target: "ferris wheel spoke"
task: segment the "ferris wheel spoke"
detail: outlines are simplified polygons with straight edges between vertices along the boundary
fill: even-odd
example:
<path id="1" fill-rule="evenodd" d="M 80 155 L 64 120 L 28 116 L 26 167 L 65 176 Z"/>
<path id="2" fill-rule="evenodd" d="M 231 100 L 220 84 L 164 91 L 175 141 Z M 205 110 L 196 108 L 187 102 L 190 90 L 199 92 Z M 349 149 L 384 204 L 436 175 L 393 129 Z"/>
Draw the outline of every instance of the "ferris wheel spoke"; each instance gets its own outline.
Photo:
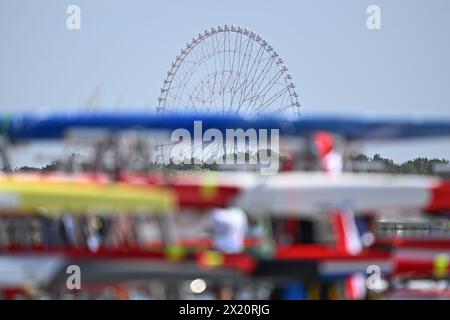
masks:
<path id="1" fill-rule="evenodd" d="M 226 48 L 227 38 L 227 34 L 226 32 L 222 32 L 223 44 L 223 61 L 224 69 L 223 69 L 225 72 L 226 68 L 226 58 L 227 52 Z"/>
<path id="2" fill-rule="evenodd" d="M 252 40 L 251 45 L 250 52 L 249 52 L 245 70 L 243 79 L 242 83 L 245 83 L 247 78 L 249 74 L 249 67 L 253 51 L 253 47 L 254 43 Z M 259 49 L 261 50 L 262 47 L 260 45 Z M 251 70 L 250 71 L 251 73 Z"/>
<path id="3" fill-rule="evenodd" d="M 251 51 L 248 55 L 248 46 L 246 47 L 242 64 L 239 70 L 239 75 L 240 75 L 245 62 L 245 59 L 247 59 L 247 68 L 248 70 L 248 65 L 252 59 L 251 52 L 253 52 L 253 48 L 254 40 L 253 42 L 251 38 L 248 38 L 248 42 L 250 43 L 251 41 Z M 255 62 L 258 58 L 260 54 L 263 54 L 263 50 L 262 47 L 259 47 L 259 49 L 254 59 L 253 60 L 252 67 L 249 73 L 246 73 L 244 77 L 244 80 L 238 89 L 241 89 L 244 82 L 245 81 L 247 81 L 248 77 L 251 73 L 251 71 L 255 65 Z M 248 60 L 247 58 L 248 56 Z"/>
<path id="4" fill-rule="evenodd" d="M 216 35 L 218 40 L 217 43 L 217 59 L 219 60 L 221 68 L 220 69 L 221 76 L 225 68 L 224 64 L 223 63 L 222 53 L 223 43 L 223 39 L 220 38 L 224 38 L 223 37 L 221 32 L 219 37 L 219 35 Z M 221 80 L 221 87 L 223 87 L 223 77 Z"/>
<path id="5" fill-rule="evenodd" d="M 226 112 L 225 111 L 225 95 L 226 91 L 227 81 L 225 81 L 226 75 L 226 70 L 227 72 L 226 65 L 226 51 L 227 53 L 226 46 L 226 37 L 227 33 L 226 32 L 222 32 L 223 44 L 223 71 L 222 69 L 224 81 L 222 89 L 222 113 Z"/>
<path id="6" fill-rule="evenodd" d="M 263 69 L 261 70 L 260 75 L 262 75 L 262 76 L 259 81 L 258 88 L 257 87 L 256 92 L 264 82 L 264 81 L 269 73 L 271 72 L 271 69 L 270 69 L 274 62 L 274 60 L 272 59 L 267 61 Z M 255 86 L 256 84 L 258 82 L 255 82 Z"/>
<path id="7" fill-rule="evenodd" d="M 252 83 L 250 89 L 246 95 L 244 97 L 244 101 L 248 96 L 249 94 L 253 93 L 254 87 L 257 85 L 255 84 L 259 84 L 255 91 L 257 92 L 267 75 L 270 71 L 270 68 L 273 63 L 273 60 L 268 60 L 261 71 L 260 71 L 258 76 L 256 80 Z M 261 78 L 262 74 L 264 76 Z"/>
<path id="8" fill-rule="evenodd" d="M 260 47 L 257 54 L 253 60 L 251 70 L 248 75 L 252 74 L 252 77 L 250 81 L 247 81 L 248 78 L 245 78 L 243 83 L 242 84 L 239 88 L 239 90 L 241 90 L 241 97 L 238 105 L 240 105 L 243 100 L 244 100 L 246 89 L 248 85 L 252 84 L 257 74 L 256 70 L 257 71 L 261 62 L 260 54 L 262 58 L 264 51 L 263 49 L 262 51 L 262 47 Z M 242 90 L 241 89 L 245 83 L 244 90 Z"/>
<path id="9" fill-rule="evenodd" d="M 259 49 L 257 53 L 255 59 L 254 57 L 253 62 L 249 72 L 248 73 L 246 72 L 244 76 L 242 81 L 239 81 L 239 87 L 236 88 L 235 91 L 240 93 L 239 98 L 239 100 L 237 104 L 238 108 L 237 107 L 237 112 L 239 112 L 239 106 L 242 100 L 243 94 L 244 96 L 244 90 L 243 92 L 242 87 L 246 85 L 248 81 L 248 79 L 255 65 L 255 62 L 259 55 L 262 49 L 260 46 Z M 249 53 L 247 63 L 247 68 L 245 69 L 248 69 L 248 64 L 249 66 L 251 59 L 252 61 L 252 57 Z M 247 55 L 247 50 L 244 54 L 244 62 Z M 253 42 L 252 40 L 252 45 L 251 52 L 253 52 Z M 239 79 L 240 77 L 241 71 L 239 71 Z"/>
<path id="10" fill-rule="evenodd" d="M 192 52 L 195 57 L 196 58 L 198 67 L 201 68 L 203 66 L 207 67 L 206 66 L 206 62 L 207 62 L 203 57 L 199 58 L 197 52 L 198 45 L 197 45 L 193 48 Z M 196 80 L 192 81 L 195 83 L 198 82 L 198 78 L 194 78 Z M 193 70 L 191 71 L 193 76 L 197 73 L 195 72 Z"/>
<path id="11" fill-rule="evenodd" d="M 207 56 L 208 55 L 204 52 L 207 52 L 207 47 L 206 49 L 203 41 L 200 42 L 203 57 L 206 58 Z M 209 59 L 206 59 L 205 62 L 205 67 L 208 75 L 212 74 L 210 72 L 209 63 Z M 213 93 L 211 86 L 210 80 L 209 82 L 208 80 L 208 85 L 209 95 L 211 96 Z"/>
<path id="12" fill-rule="evenodd" d="M 270 106 L 271 103 L 275 101 L 285 93 L 288 89 L 289 88 L 285 87 L 270 97 L 262 103 L 260 107 L 257 108 L 257 110 L 261 110 L 259 109 L 263 108 L 263 110 L 269 106 Z"/>
<path id="13" fill-rule="evenodd" d="M 258 114 L 262 113 L 260 111 L 260 110 L 263 105 L 265 97 L 269 94 L 270 91 L 267 91 L 265 94 L 261 95 L 255 95 L 250 99 L 247 101 L 248 103 L 246 107 L 245 106 L 245 111 L 249 111 L 255 112 Z"/>
<path id="14" fill-rule="evenodd" d="M 183 62 L 189 63 L 191 65 L 196 65 L 196 62 L 194 61 L 192 61 L 188 59 L 184 59 Z"/>
<path id="15" fill-rule="evenodd" d="M 213 92 L 214 94 L 215 84 L 216 86 L 217 70 L 218 70 L 217 67 L 217 62 L 214 56 L 213 58 L 214 64 L 215 76 L 215 80 L 213 88 Z M 212 51 L 215 52 L 214 38 L 216 37 L 211 36 L 211 40 L 213 44 L 213 48 Z"/>
<path id="16" fill-rule="evenodd" d="M 269 81 L 265 86 L 261 89 L 258 88 L 254 96 L 257 97 L 263 94 L 263 92 L 269 93 L 270 91 L 277 82 L 280 77 L 282 76 L 282 72 L 280 71 L 278 71 Z M 255 99 L 255 103 L 254 101 L 253 106 L 255 105 L 256 101 Z"/>
<path id="17" fill-rule="evenodd" d="M 210 38 L 211 42 L 211 53 L 212 57 L 211 59 L 213 62 L 213 70 L 215 70 L 216 77 L 217 77 L 218 68 L 216 56 L 217 52 L 216 47 L 216 38 L 213 34 Z M 216 86 L 216 83 L 214 83 L 213 88 L 213 94 L 214 94 Z M 218 79 L 215 79 L 215 80 L 216 81 Z"/>
<path id="18" fill-rule="evenodd" d="M 228 62 L 229 70 L 231 71 L 232 69 L 231 60 L 232 62 L 232 52 L 235 52 L 235 50 L 232 50 L 231 43 L 231 39 L 232 33 L 228 33 L 228 37 L 227 35 L 228 41 Z M 230 76 L 232 74 L 231 72 L 230 71 Z"/>
<path id="19" fill-rule="evenodd" d="M 225 83 L 224 88 L 225 92 L 227 91 L 228 85 L 231 77 L 233 73 L 232 71 L 232 67 L 230 65 L 225 67 L 226 71 L 228 71 L 229 74 Z M 228 57 L 229 55 L 228 63 L 230 62 L 231 54 L 231 50 L 228 50 Z M 228 40 L 228 44 L 230 45 L 230 43 Z M 229 37 L 228 38 L 229 40 Z M 225 109 L 225 106 L 224 107 Z"/>
<path id="20" fill-rule="evenodd" d="M 192 108 L 192 106 L 190 106 L 190 103 L 184 100 L 179 98 L 179 97 L 174 95 L 170 93 L 167 95 L 170 96 L 178 103 L 173 107 L 177 108 L 181 106 L 186 107 Z"/>
<path id="21" fill-rule="evenodd" d="M 193 100 L 192 96 L 189 96 L 190 100 L 192 103 L 192 107 L 194 110 L 197 115 L 197 110 L 195 106 L 195 102 Z"/>
<path id="22" fill-rule="evenodd" d="M 214 60 L 218 60 L 218 65 L 220 65 L 220 69 L 217 69 L 218 74 L 219 72 L 220 77 L 220 81 L 218 82 L 219 88 L 219 89 L 218 93 L 221 94 L 222 93 L 223 83 L 223 72 L 224 68 L 223 61 L 221 57 L 221 49 L 220 51 L 221 46 L 221 42 L 218 35 L 216 33 L 215 35 L 217 42 L 217 54 L 215 57 L 215 59 L 217 55 L 217 59 Z M 222 102 L 222 107 L 223 105 L 223 100 Z"/>
<path id="23" fill-rule="evenodd" d="M 188 86 L 191 92 L 193 90 L 193 86 L 196 81 L 195 80 L 194 73 L 196 72 L 189 70 L 183 79 L 183 81 L 185 85 L 180 93 L 179 89 L 177 90 L 176 95 L 178 95 L 183 96 L 185 91 Z M 194 77 L 194 80 L 190 80 L 193 78 Z M 194 88 L 195 90 L 195 87 Z"/>
<path id="24" fill-rule="evenodd" d="M 280 112 L 287 111 L 293 108 L 292 107 L 291 105 L 287 105 L 283 107 L 278 110 L 270 112 L 267 113 L 267 116 L 279 116 Z"/>
<path id="25" fill-rule="evenodd" d="M 234 70 L 235 59 L 236 53 L 237 50 L 234 50 L 233 55 L 232 63 L 231 68 L 232 71 Z M 234 95 L 234 91 L 233 93 L 230 102 L 230 106 L 229 108 L 230 110 L 233 102 Z M 236 78 L 237 78 L 236 76 L 234 80 L 233 78 L 233 85 L 231 87 L 230 91 L 232 91 L 236 82 Z M 236 33 L 235 39 L 235 43 L 234 47 L 237 48 L 237 43 L 238 37 Z M 230 77 L 232 76 L 233 72 L 232 72 L 230 72 Z"/>
<path id="26" fill-rule="evenodd" d="M 256 78 L 252 77 L 252 80 L 246 83 L 242 89 L 242 96 L 238 106 L 241 107 L 244 102 L 248 101 L 248 97 L 253 93 L 255 85 L 256 85 L 260 77 L 260 75 L 257 75 L 259 76 L 255 79 Z"/>
<path id="27" fill-rule="evenodd" d="M 234 70 L 234 66 L 236 51 L 236 49 L 232 50 L 231 49 L 231 37 L 232 33 L 230 33 L 228 44 L 229 44 L 229 72 L 230 70 L 226 85 L 227 87 L 230 80 L 231 78 L 232 80 L 232 83 L 234 83 L 234 79 L 232 79 L 232 78 Z M 237 40 L 237 36 L 235 39 L 235 43 L 234 47 L 236 48 Z M 230 87 L 230 92 L 232 89 L 232 84 Z M 232 58 L 231 56 L 231 52 L 233 52 Z"/>
<path id="28" fill-rule="evenodd" d="M 196 101 L 201 103 L 201 98 L 200 100 L 201 91 L 199 90 L 203 90 L 203 89 L 200 83 L 198 86 L 197 86 L 191 91 L 190 98 L 196 100 Z"/>
<path id="29" fill-rule="evenodd" d="M 199 51 L 199 47 L 197 44 L 192 50 L 192 54 L 194 57 L 196 61 L 197 68 L 202 68 L 204 65 L 206 69 L 208 60 L 205 56 L 199 57 L 199 55 L 197 52 L 198 49 Z M 189 81 L 189 83 L 193 82 L 194 83 L 198 83 L 196 82 L 201 81 L 204 79 L 199 79 L 198 77 L 194 77 L 194 79 L 193 81 Z M 189 72 L 193 77 L 196 73 L 193 67 L 192 69 L 189 70 Z"/>
<path id="30" fill-rule="evenodd" d="M 214 76 L 213 91 L 213 96 L 214 94 L 216 85 L 217 77 L 217 71 L 216 71 Z"/>
<path id="31" fill-rule="evenodd" d="M 190 82 L 188 81 L 186 81 L 188 76 L 190 75 L 190 71 L 188 70 L 187 72 L 183 65 L 183 71 L 185 74 L 185 75 L 182 79 L 178 79 L 175 81 L 183 85 L 178 88 L 175 93 L 175 96 L 184 96 L 181 94 L 183 94 L 186 88 Z M 175 77 L 174 77 L 172 81 L 174 81 Z M 181 89 L 181 93 L 180 95 L 180 91 Z"/>
<path id="32" fill-rule="evenodd" d="M 245 58 L 245 56 L 242 56 L 242 33 L 239 33 L 239 50 L 237 68 L 239 71 L 241 64 L 241 59 L 244 60 Z M 247 47 L 248 47 L 249 39 L 247 39 L 246 46 Z"/>
<path id="33" fill-rule="evenodd" d="M 240 84 L 240 78 L 243 67 L 245 63 L 245 60 L 247 56 L 248 49 L 251 43 L 252 47 L 253 45 L 253 41 L 251 41 L 251 38 L 248 38 L 247 41 L 244 54 L 237 73 L 236 79 L 233 85 L 232 101 L 234 101 L 234 97 L 237 91 L 238 90 L 234 89 L 235 85 L 239 82 Z M 229 112 L 231 111 L 232 105 L 230 102 Z"/>

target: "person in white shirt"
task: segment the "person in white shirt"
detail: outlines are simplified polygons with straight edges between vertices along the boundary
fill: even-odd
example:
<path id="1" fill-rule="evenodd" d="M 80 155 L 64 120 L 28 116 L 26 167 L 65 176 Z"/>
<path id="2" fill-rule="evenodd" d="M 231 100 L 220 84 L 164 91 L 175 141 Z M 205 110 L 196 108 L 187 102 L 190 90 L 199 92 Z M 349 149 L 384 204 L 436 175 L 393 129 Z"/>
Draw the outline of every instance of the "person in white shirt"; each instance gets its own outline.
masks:
<path id="1" fill-rule="evenodd" d="M 229 208 L 217 208 L 212 210 L 211 217 L 213 236 L 213 246 L 218 250 L 227 253 L 237 253 L 242 252 L 245 246 L 245 240 L 248 224 L 246 213 L 241 209 L 237 207 L 233 207 Z"/>

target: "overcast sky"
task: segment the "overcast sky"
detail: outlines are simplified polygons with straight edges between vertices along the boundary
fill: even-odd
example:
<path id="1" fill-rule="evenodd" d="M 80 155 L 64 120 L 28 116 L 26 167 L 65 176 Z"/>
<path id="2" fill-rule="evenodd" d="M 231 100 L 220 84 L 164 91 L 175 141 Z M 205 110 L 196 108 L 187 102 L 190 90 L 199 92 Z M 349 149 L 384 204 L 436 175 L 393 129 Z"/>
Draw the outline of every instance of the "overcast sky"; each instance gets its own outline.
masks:
<path id="1" fill-rule="evenodd" d="M 67 108 L 85 108 L 90 97 L 96 96 L 96 104 L 106 108 L 144 108 L 154 110 L 163 79 L 171 62 L 179 51 L 194 35 L 212 26 L 231 24 L 246 26 L 261 35 L 277 50 L 285 62 L 293 79 L 304 112 L 358 113 L 437 116 L 450 118 L 450 0 L 413 0 L 377 1 L 355 0 L 263 1 L 259 0 L 185 1 L 49 0 L 0 0 L 0 110 L 9 112 L 42 109 L 59 110 Z M 380 152 L 399 161 L 419 156 L 433 156 L 450 158 L 450 140 L 432 140 L 419 143 L 397 144 L 386 146 L 373 146 L 368 152 Z M 66 9 L 71 3 L 81 7 L 81 30 L 67 30 L 66 25 Z M 381 8 L 381 30 L 371 31 L 366 28 L 367 6 L 375 4 Z"/>

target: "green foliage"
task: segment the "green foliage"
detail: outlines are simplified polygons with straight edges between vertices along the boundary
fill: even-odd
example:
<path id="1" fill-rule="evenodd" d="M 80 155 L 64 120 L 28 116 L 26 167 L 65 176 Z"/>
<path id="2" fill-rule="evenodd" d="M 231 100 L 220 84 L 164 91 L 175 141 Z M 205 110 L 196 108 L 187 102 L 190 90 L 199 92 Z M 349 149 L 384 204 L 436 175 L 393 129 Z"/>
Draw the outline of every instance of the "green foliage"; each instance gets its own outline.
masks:
<path id="1" fill-rule="evenodd" d="M 380 154 L 376 154 L 371 158 L 364 154 L 360 154 L 351 158 L 355 161 L 367 161 L 369 164 L 374 162 L 383 164 L 383 172 L 395 174 L 413 174 L 430 175 L 434 174 L 433 169 L 435 165 L 448 165 L 449 161 L 445 159 L 439 159 L 435 158 L 429 159 L 425 157 L 419 157 L 399 164 L 388 158 L 383 158 Z"/>
<path id="2" fill-rule="evenodd" d="M 409 174 L 432 175 L 434 174 L 433 169 L 435 165 L 449 165 L 449 160 L 443 159 L 420 157 L 401 163 L 396 163 L 391 159 L 382 157 L 380 154 L 375 154 L 371 157 L 361 153 L 351 158 L 352 161 L 363 162 L 370 164 L 382 164 L 382 172 L 394 174 Z M 171 161 L 169 163 L 161 164 L 155 164 L 154 168 L 159 171 L 169 174 L 179 171 L 215 171 L 219 169 L 219 165 L 215 163 L 209 164 L 204 162 L 201 164 L 194 164 L 196 159 L 186 159 L 185 163 L 177 164 Z M 13 170 L 16 172 L 57 171 L 59 167 L 57 161 L 40 168 L 25 166 Z M 247 164 L 250 159 L 258 160 L 258 154 L 245 152 L 245 157 Z M 280 156 L 280 164 L 287 160 L 285 156 Z M 269 150 L 269 153 L 274 151 Z"/>

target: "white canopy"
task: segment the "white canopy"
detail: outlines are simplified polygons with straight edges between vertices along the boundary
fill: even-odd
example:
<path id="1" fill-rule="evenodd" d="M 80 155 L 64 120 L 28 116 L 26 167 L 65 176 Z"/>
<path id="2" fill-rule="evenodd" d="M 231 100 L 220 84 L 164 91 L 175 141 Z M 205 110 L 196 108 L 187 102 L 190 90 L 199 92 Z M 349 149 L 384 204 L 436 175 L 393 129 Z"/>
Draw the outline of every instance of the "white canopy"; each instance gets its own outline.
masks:
<path id="1" fill-rule="evenodd" d="M 295 173 L 280 173 L 276 175 L 267 177 L 261 177 L 261 183 L 256 187 L 244 189 L 236 203 L 250 213 L 267 213 L 273 215 L 290 215 L 315 216 L 319 213 L 327 213 L 331 210 L 345 207 L 353 209 L 357 213 L 380 213 L 384 210 L 406 211 L 419 210 L 428 206 L 432 197 L 432 187 L 439 183 L 439 179 L 421 176 L 356 173 L 345 173 L 334 175 L 317 172 L 297 172 Z"/>

